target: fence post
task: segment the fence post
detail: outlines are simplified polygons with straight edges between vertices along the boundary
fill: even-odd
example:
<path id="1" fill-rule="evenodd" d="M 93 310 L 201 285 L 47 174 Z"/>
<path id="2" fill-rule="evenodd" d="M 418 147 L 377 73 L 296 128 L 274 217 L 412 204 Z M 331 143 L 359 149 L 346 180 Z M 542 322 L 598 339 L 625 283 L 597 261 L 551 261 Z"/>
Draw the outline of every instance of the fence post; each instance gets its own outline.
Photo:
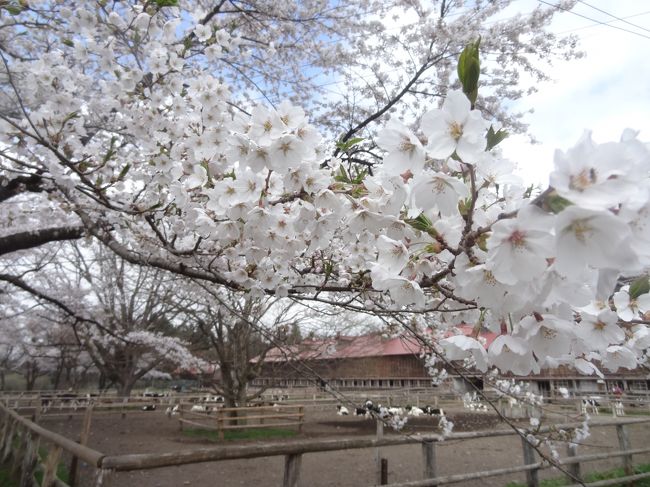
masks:
<path id="1" fill-rule="evenodd" d="M 381 485 L 381 452 L 380 448 L 376 448 L 376 454 L 375 452 L 376 460 L 376 482 Z M 376 430 L 376 436 L 377 440 L 383 439 L 383 430 L 384 424 L 381 419 L 377 419 Z"/>
<path id="2" fill-rule="evenodd" d="M 53 487 L 55 480 L 57 472 L 57 468 L 59 463 L 62 452 L 62 448 L 57 445 L 52 445 L 48 453 L 44 466 L 44 471 L 42 483 L 41 487 Z"/>
<path id="3" fill-rule="evenodd" d="M 218 439 L 220 440 L 224 440 L 224 428 L 223 430 L 224 424 L 223 412 L 221 409 L 217 410 L 217 419 Z"/>
<path id="4" fill-rule="evenodd" d="M 10 476 L 15 478 L 20 470 L 21 463 L 25 455 L 27 448 L 27 438 L 29 434 L 29 430 L 21 425 L 20 427 L 16 428 L 16 430 L 18 445 L 12 453 L 11 463 Z M 12 450 L 10 447 L 10 451 Z"/>
<path id="5" fill-rule="evenodd" d="M 7 434 L 6 433 L 5 438 L 4 449 L 2 455 L 2 464 L 8 459 L 11 452 L 13 448 L 13 438 L 16 433 L 17 425 L 17 421 L 13 417 L 10 421 Z"/>
<path id="6" fill-rule="evenodd" d="M 103 487 L 105 483 L 105 482 L 110 475 L 112 471 L 110 470 L 98 468 L 96 471 L 94 480 L 93 487 Z"/>
<path id="7" fill-rule="evenodd" d="M 626 451 L 630 449 L 630 443 L 626 428 L 623 424 L 616 425 L 619 446 L 621 451 Z M 623 461 L 623 466 L 626 476 L 633 475 L 634 473 L 633 463 L 632 459 L 632 455 L 626 455 L 622 457 Z M 630 483 L 626 485 L 633 485 Z"/>
<path id="8" fill-rule="evenodd" d="M 435 447 L 435 442 L 431 441 L 423 441 L 422 444 L 423 466 L 423 479 L 429 479 L 437 477 L 436 472 Z"/>
<path id="9" fill-rule="evenodd" d="M 535 451 L 533 447 L 525 436 L 522 439 L 523 453 L 525 466 L 536 463 L 535 456 Z M 526 471 L 526 482 L 528 487 L 539 487 L 539 480 L 538 469 L 532 469 Z"/>
<path id="10" fill-rule="evenodd" d="M 126 406 L 128 402 L 128 398 L 124 397 L 122 401 L 121 416 L 122 420 L 126 418 Z"/>
<path id="11" fill-rule="evenodd" d="M 387 485 L 388 483 L 388 459 L 382 457 L 381 462 L 381 472 L 380 485 Z"/>
<path id="12" fill-rule="evenodd" d="M 299 418 L 298 433 L 302 433 L 304 420 L 304 406 L 301 405 L 299 408 Z"/>
<path id="13" fill-rule="evenodd" d="M 576 462 L 567 465 L 567 470 L 572 477 L 566 476 L 570 484 L 575 482 L 576 479 L 581 479 L 581 470 L 580 463 Z M 578 444 L 569 442 L 567 445 L 567 457 L 569 458 L 576 457 L 577 455 Z"/>
<path id="14" fill-rule="evenodd" d="M 93 408 L 93 405 L 88 405 L 84 413 L 82 428 L 78 442 L 82 445 L 87 445 L 89 437 L 90 431 Z M 78 465 L 79 459 L 75 456 L 73 456 L 71 461 L 69 473 L 69 482 L 70 487 L 74 487 L 76 484 L 78 472 Z"/>
<path id="15" fill-rule="evenodd" d="M 299 480 L 302 454 L 292 454 L 288 455 L 285 455 L 285 459 L 284 476 L 283 487 L 297 487 Z"/>
<path id="16" fill-rule="evenodd" d="M 38 461 L 38 450 L 40 442 L 40 437 L 32 435 L 31 431 L 26 431 L 25 441 L 26 445 L 24 458 L 22 459 L 21 472 L 19 486 L 22 487 L 32 487 L 33 483 L 32 481 Z"/>

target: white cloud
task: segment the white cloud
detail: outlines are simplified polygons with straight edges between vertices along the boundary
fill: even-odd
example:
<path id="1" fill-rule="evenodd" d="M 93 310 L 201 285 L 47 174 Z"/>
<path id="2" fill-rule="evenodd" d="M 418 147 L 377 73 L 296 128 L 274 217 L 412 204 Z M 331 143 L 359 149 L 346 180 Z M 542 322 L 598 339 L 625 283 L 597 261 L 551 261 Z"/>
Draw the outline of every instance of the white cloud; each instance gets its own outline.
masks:
<path id="1" fill-rule="evenodd" d="M 647 51 L 650 46 L 650 40 L 606 26 L 590 26 L 596 23 L 569 13 L 558 15 L 550 30 L 559 34 L 568 31 L 580 36 L 580 48 L 587 53 L 583 59 L 557 62 L 547 70 L 554 82 L 538 85 L 539 92 L 515 103 L 512 109 L 519 110 L 535 109 L 525 120 L 530 124 L 530 133 L 542 143 L 531 147 L 524 137 L 512 137 L 502 144 L 504 155 L 518 163 L 520 173 L 527 182 L 548 184 L 548 175 L 552 168 L 553 152 L 555 148 L 566 149 L 574 145 L 585 129 L 591 129 L 597 142 L 617 140 L 624 129 L 628 127 L 640 130 L 642 140 L 650 139 L 649 115 L 650 107 L 650 65 L 647 61 Z M 629 22 L 650 28 L 650 14 L 646 0 L 628 0 L 624 2 L 613 2 L 606 0 L 589 0 L 589 4 L 622 18 L 641 13 L 648 13 L 629 18 Z M 579 2 L 573 11 L 602 22 L 615 20 Z M 637 31 L 650 38 L 650 32 L 637 29 L 620 21 L 615 21 L 609 25 Z M 532 9 L 537 2 L 528 2 L 521 9 Z"/>

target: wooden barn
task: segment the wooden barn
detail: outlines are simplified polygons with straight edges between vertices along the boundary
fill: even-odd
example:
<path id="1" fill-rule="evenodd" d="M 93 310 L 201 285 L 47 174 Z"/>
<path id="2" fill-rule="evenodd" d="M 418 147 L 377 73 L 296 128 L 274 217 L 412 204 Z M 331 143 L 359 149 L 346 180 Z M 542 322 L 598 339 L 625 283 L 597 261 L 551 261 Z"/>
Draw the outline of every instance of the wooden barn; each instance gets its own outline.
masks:
<path id="1" fill-rule="evenodd" d="M 421 347 L 413 338 L 403 337 L 387 338 L 378 333 L 359 336 L 340 336 L 317 340 L 309 339 L 282 349 L 272 349 L 266 355 L 260 376 L 253 381 L 252 385 L 262 387 L 314 387 L 314 374 L 323 378 L 325 382 L 338 389 L 377 389 L 428 388 L 433 387 L 421 353 Z M 607 393 L 616 387 L 632 393 L 647 393 L 650 388 L 650 377 L 645 369 L 628 370 L 623 368 L 615 373 L 607 373 L 602 379 L 594 375 L 586 376 L 569 367 L 542 370 L 540 374 L 521 377 L 504 374 L 502 378 L 512 378 L 530 383 L 531 392 L 548 396 L 556 393 L 559 388 L 565 388 L 577 394 Z M 448 380 L 443 388 L 461 393 L 472 390 L 466 380 L 450 372 Z M 482 331 L 481 336 L 487 348 L 497 335 L 488 331 Z M 467 378 L 482 388 L 482 375 L 478 372 Z M 471 334 L 473 328 L 469 325 L 458 325 L 457 330 L 467 335 Z"/>
<path id="2" fill-rule="evenodd" d="M 414 340 L 403 337 L 393 338 L 385 338 L 378 333 L 359 336 L 341 336 L 320 340 L 305 340 L 298 344 L 281 349 L 273 349 L 267 353 L 261 375 L 253 382 L 254 386 L 299 387 L 314 386 L 314 381 L 309 379 L 314 372 L 333 387 L 340 388 L 403 388 L 430 387 L 431 383 L 424 365 L 424 359 L 420 357 L 420 347 Z"/>

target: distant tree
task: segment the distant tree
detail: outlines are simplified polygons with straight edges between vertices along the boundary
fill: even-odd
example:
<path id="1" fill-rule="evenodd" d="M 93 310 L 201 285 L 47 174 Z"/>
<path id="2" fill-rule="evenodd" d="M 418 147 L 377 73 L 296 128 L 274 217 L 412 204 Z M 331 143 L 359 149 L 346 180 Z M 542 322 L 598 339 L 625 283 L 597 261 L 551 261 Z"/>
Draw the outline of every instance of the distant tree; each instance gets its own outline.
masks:
<path id="1" fill-rule="evenodd" d="M 119 395 L 128 396 L 137 381 L 153 369 L 184 367 L 192 368 L 201 363 L 175 334 L 175 319 L 177 315 L 176 278 L 154 269 L 130 265 L 100 245 L 80 246 L 71 244 L 66 250 L 58 253 L 57 258 L 39 267 L 38 272 L 30 271 L 28 279 L 4 275 L 7 281 L 31 294 L 40 305 L 55 311 L 50 318 L 42 318 L 46 321 L 53 320 L 57 323 L 56 333 L 45 333 L 38 339 L 42 349 L 50 347 L 48 358 L 54 365 L 54 382 L 60 384 L 63 374 L 70 376 L 76 367 L 83 366 L 62 345 L 73 343 L 77 350 L 77 359 L 84 356 L 90 359 L 99 372 L 103 386 L 116 385 Z M 38 251 L 25 255 L 20 265 L 28 270 L 34 268 L 33 260 L 38 257 Z"/>
<path id="2" fill-rule="evenodd" d="M 252 399 L 259 396 L 263 389 L 250 389 L 250 383 L 259 376 L 267 352 L 275 347 L 300 341 L 300 331 L 297 321 L 300 317 L 300 307 L 288 300 L 265 297 L 255 298 L 249 295 L 225 290 L 215 291 L 209 288 L 198 286 L 189 287 L 193 300 L 192 305 L 185 309 L 186 325 L 195 327 L 195 342 L 202 344 L 208 357 L 213 357 L 218 366 L 218 380 L 213 382 L 214 389 L 224 396 L 226 405 L 232 407 L 244 405 Z"/>

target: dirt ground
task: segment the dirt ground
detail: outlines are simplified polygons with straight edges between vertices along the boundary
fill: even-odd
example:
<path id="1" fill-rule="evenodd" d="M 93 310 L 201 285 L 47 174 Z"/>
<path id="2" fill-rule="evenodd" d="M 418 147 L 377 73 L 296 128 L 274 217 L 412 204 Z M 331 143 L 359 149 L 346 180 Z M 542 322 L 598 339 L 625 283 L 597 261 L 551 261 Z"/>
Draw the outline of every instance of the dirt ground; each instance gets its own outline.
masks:
<path id="1" fill-rule="evenodd" d="M 104 485 L 108 487 L 247 486 L 282 486 L 284 457 L 266 457 L 254 459 L 206 463 L 135 472 L 113 473 Z M 93 417 L 89 445 L 106 454 L 169 452 L 216 445 L 208 440 L 186 437 L 179 430 L 178 422 L 167 418 L 161 411 L 129 413 L 125 419 L 121 419 L 119 414 L 98 414 Z M 523 464 L 521 440 L 515 437 L 500 437 L 462 441 L 456 440 L 443 442 L 436 448 L 436 462 L 439 475 L 459 474 Z M 360 486 L 375 485 L 375 448 L 303 455 L 300 485 L 304 487 L 347 486 Z M 354 417 L 341 417 L 330 411 L 308 413 L 303 433 L 298 438 L 318 438 L 375 434 L 376 426 L 373 421 Z M 420 445 L 381 448 L 381 456 L 388 459 L 389 483 L 413 481 L 422 479 L 422 458 Z M 506 428 L 496 415 L 448 411 L 447 418 L 455 423 L 454 431 L 465 431 Z M 590 436 L 579 450 L 579 454 L 598 453 L 619 448 L 615 427 L 592 427 Z M 72 438 L 78 437 L 81 418 L 44 418 L 41 423 L 46 427 Z M 455 485 L 471 487 L 486 486 L 505 486 L 510 480 L 524 481 L 524 473 L 463 482 Z M 427 417 L 410 419 L 408 427 L 400 433 L 386 430 L 387 435 L 417 432 L 436 432 L 437 420 Z M 628 427 L 632 448 L 644 448 L 650 438 L 650 423 Z M 583 471 L 602 470 L 619 466 L 622 460 L 618 459 L 583 464 Z M 95 470 L 82 464 L 82 477 L 86 483 Z M 541 478 L 561 476 L 560 472 L 547 469 L 541 473 Z M 650 462 L 650 455 L 635 456 L 635 463 Z M 560 445 L 559 452 L 564 455 L 565 447 Z M 293 441 L 289 438 L 271 441 Z"/>

